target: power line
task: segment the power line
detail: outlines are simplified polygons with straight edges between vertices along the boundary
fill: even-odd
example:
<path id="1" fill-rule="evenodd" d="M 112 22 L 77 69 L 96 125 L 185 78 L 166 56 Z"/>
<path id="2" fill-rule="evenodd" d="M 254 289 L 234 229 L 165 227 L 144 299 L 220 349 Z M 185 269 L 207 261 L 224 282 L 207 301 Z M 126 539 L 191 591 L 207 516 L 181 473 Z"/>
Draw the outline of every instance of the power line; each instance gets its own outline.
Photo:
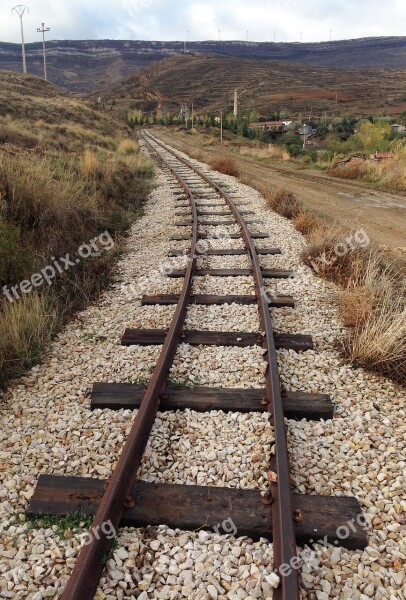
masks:
<path id="1" fill-rule="evenodd" d="M 46 56 L 45 37 L 45 33 L 50 31 L 50 27 L 45 28 L 45 23 L 41 23 L 41 28 L 37 28 L 37 32 L 42 33 L 43 39 L 43 51 L 44 71 L 44 80 L 47 81 L 47 73 Z"/>
<path id="2" fill-rule="evenodd" d="M 18 15 L 20 19 L 21 31 L 22 51 L 23 67 L 23 73 L 27 73 L 26 59 L 25 48 L 24 35 L 23 22 L 23 18 L 24 14 L 29 12 L 29 8 L 27 6 L 23 5 L 18 5 L 12 9 L 12 12 L 14 12 Z"/>

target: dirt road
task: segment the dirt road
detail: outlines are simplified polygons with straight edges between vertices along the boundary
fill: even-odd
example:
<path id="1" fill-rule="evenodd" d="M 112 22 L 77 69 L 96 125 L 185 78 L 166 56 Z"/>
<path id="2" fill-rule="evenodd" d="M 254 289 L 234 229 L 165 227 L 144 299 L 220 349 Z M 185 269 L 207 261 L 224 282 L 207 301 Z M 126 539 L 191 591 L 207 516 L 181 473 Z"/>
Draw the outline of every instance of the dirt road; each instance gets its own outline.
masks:
<path id="1" fill-rule="evenodd" d="M 231 153 L 242 175 L 263 181 L 276 188 L 284 187 L 295 193 L 307 208 L 330 223 L 336 222 L 351 228 L 355 226 L 364 227 L 371 239 L 378 244 L 395 250 L 400 259 L 406 264 L 406 193 L 392 193 L 373 188 L 362 182 L 346 181 L 333 178 L 319 171 L 293 171 L 288 168 L 276 167 L 263 164 L 252 158 Z M 196 135 L 172 134 L 156 131 L 160 138 L 186 153 L 191 149 L 202 151 L 214 157 L 219 153 L 219 146 L 203 146 L 200 136 Z"/>

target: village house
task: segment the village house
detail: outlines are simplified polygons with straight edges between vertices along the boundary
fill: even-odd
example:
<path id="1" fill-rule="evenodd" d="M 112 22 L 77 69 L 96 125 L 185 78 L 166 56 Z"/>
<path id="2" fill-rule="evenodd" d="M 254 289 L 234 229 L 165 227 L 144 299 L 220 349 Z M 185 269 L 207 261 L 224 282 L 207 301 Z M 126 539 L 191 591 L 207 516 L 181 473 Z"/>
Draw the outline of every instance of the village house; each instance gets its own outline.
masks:
<path id="1" fill-rule="evenodd" d="M 285 122 L 281 121 L 269 121 L 267 122 L 262 122 L 250 123 L 249 127 L 253 130 L 265 130 L 271 133 L 283 133 L 286 129 Z"/>
<path id="2" fill-rule="evenodd" d="M 392 131 L 397 134 L 406 134 L 406 126 L 396 123 L 395 123 L 391 125 Z"/>

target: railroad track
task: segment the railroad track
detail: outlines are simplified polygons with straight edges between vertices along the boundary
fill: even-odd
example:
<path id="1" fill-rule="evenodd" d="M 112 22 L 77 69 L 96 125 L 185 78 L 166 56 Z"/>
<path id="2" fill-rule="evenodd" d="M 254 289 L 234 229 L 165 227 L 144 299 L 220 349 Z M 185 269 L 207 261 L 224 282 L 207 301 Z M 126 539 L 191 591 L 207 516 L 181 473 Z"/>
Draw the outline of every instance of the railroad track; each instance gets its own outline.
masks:
<path id="1" fill-rule="evenodd" d="M 367 534 L 355 521 L 361 510 L 356 498 L 307 496 L 292 493 L 291 487 L 285 418 L 330 419 L 333 415 L 333 407 L 329 396 L 282 391 L 277 364 L 277 348 L 305 351 L 313 347 L 312 337 L 274 333 L 269 307 L 295 306 L 291 297 L 270 298 L 266 291 L 265 279 L 291 277 L 289 270 L 260 268 L 260 256 L 264 254 L 281 254 L 281 249 L 262 249 L 260 240 L 269 236 L 265 233 L 251 233 L 252 216 L 210 176 L 197 169 L 185 158 L 146 132 L 142 132 L 143 139 L 172 181 L 180 220 L 178 227 L 191 227 L 192 235 L 175 235 L 172 239 L 186 241 L 187 268 L 173 271 L 168 276 L 184 279 L 180 295 L 144 296 L 143 305 L 175 305 L 175 311 L 169 330 L 126 329 L 122 338 L 122 345 L 163 345 L 148 386 L 95 383 L 90 401 L 93 409 L 138 409 L 138 413 L 115 469 L 109 481 L 70 477 L 40 476 L 28 512 L 34 515 L 43 514 L 64 515 L 78 511 L 95 516 L 87 542 L 83 547 L 62 596 L 63 600 L 86 600 L 94 597 L 113 541 L 105 532 L 104 523 L 111 523 L 116 532 L 122 525 L 138 527 L 163 524 L 186 530 L 201 528 L 214 529 L 217 523 L 231 518 L 239 534 L 257 539 L 265 537 L 273 541 L 274 568 L 281 579 L 273 597 L 279 600 L 299 600 L 300 582 L 296 546 L 321 539 L 353 549 L 365 548 Z M 151 484 L 137 480 L 137 475 L 158 411 L 184 410 L 188 408 L 202 412 L 213 410 L 267 413 L 274 430 L 275 450 L 269 461 L 269 489 L 263 496 L 259 491 L 196 486 Z M 265 389 L 259 390 L 208 388 L 179 389 L 168 383 L 168 375 L 180 343 L 219 346 L 262 347 L 266 364 Z M 209 305 L 234 304 L 258 305 L 260 329 L 257 333 L 236 332 L 191 331 L 183 329 L 189 304 Z M 201 253 L 199 226 L 205 224 L 216 227 L 237 224 L 241 233 L 230 237 L 243 239 L 245 250 L 204 248 L 209 256 L 245 255 L 249 257 L 250 269 L 198 269 L 198 259 Z M 254 281 L 255 295 L 226 295 L 192 294 L 193 279 L 203 275 L 217 277 L 251 275 Z M 337 534 L 337 527 L 348 522 L 355 523 L 344 542 Z M 174 250 L 168 255 L 175 257 L 186 252 Z"/>

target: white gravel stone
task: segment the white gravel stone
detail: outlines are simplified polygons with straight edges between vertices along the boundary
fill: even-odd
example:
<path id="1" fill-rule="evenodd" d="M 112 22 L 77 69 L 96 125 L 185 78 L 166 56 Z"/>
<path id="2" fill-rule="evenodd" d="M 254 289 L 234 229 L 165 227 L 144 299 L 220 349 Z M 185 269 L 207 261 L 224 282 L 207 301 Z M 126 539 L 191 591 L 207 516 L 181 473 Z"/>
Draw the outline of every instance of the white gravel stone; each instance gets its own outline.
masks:
<path id="1" fill-rule="evenodd" d="M 167 328 L 175 307 L 141 307 L 142 294 L 180 293 L 182 281 L 163 276 L 166 267 L 186 263 L 166 258 L 170 250 L 187 248 L 188 241 L 170 241 L 172 235 L 192 229 L 176 227 L 176 202 L 165 176 L 158 170 L 156 180 L 157 186 L 146 205 L 145 214 L 134 226 L 128 240 L 129 251 L 118 264 L 114 282 L 97 303 L 81 313 L 56 337 L 42 363 L 10 387 L 4 399 L 0 437 L 0 597 L 22 599 L 59 598 L 87 532 L 74 525 L 60 537 L 53 527 L 31 528 L 22 513 L 32 495 L 39 474 L 109 477 L 134 420 L 137 411 L 89 411 L 89 392 L 94 382 L 148 382 L 161 347 L 122 348 L 119 340 L 125 328 Z M 366 551 L 351 552 L 341 548 L 322 549 L 316 558 L 307 553 L 303 571 L 301 597 L 310 600 L 319 598 L 405 600 L 405 438 L 405 391 L 383 378 L 343 364 L 335 344 L 344 335 L 332 298 L 334 287 L 316 278 L 299 260 L 304 240 L 289 222 L 268 210 L 259 193 L 229 177 L 215 174 L 262 223 L 250 229 L 269 232 L 270 238 L 256 241 L 258 247 L 282 247 L 283 256 L 261 256 L 262 266 L 294 269 L 295 279 L 267 282 L 269 293 L 294 295 L 296 309 L 271 309 L 276 330 L 314 335 L 316 350 L 299 355 L 291 351 L 278 351 L 282 383 L 287 389 L 330 394 L 336 407 L 333 421 L 316 423 L 288 421 L 288 435 L 293 485 L 296 492 L 356 496 L 373 524 Z M 273 598 L 272 545 L 265 540 L 253 543 L 250 539 L 204 532 L 182 532 L 162 527 L 123 531 L 101 581 L 97 598 L 126 600 L 154 598 Z M 191 411 L 159 414 L 142 465 L 141 476 L 148 481 L 263 489 L 267 486 L 267 463 L 273 442 L 273 431 L 264 415 L 225 414 L 219 411 L 201 415 Z M 169 377 L 183 386 L 201 385 L 250 388 L 263 388 L 265 364 L 260 348 L 226 348 L 192 347 L 181 343 Z M 259 325 L 256 307 L 242 306 L 205 307 L 191 306 L 187 314 L 186 328 L 255 331 Z M 223 278 L 195 277 L 193 293 L 254 294 L 252 278 Z M 202 266 L 247 265 L 239 256 L 226 261 L 212 257 L 200 259 Z M 209 247 L 243 248 L 242 240 L 216 240 Z M 216 232 L 220 228 L 207 226 L 203 230 Z M 213 196 L 202 191 L 209 204 Z"/>

